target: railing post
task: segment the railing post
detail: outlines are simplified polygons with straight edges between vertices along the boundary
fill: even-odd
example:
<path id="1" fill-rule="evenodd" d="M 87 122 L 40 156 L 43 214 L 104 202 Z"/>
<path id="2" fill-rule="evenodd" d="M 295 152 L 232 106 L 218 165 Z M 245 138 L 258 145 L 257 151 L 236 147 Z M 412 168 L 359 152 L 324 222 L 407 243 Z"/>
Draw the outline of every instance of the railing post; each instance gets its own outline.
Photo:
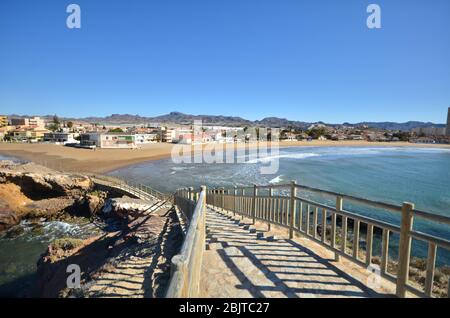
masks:
<path id="1" fill-rule="evenodd" d="M 293 237 L 293 233 L 295 221 L 296 201 L 296 183 L 297 182 L 293 181 L 291 183 L 291 190 L 290 209 L 290 215 L 289 234 L 289 238 L 292 239 Z"/>
<path id="2" fill-rule="evenodd" d="M 271 231 L 271 222 L 272 214 L 273 198 L 272 200 L 273 193 L 273 189 L 271 186 L 269 189 L 269 195 L 268 216 L 268 221 L 267 223 L 268 231 Z"/>
<path id="3" fill-rule="evenodd" d="M 245 197 L 244 199 L 245 194 L 245 190 L 246 189 L 242 188 L 242 194 L 241 209 L 241 220 L 244 220 L 244 214 L 246 213 L 244 205 L 244 203 Z"/>
<path id="4" fill-rule="evenodd" d="M 194 198 L 193 187 L 189 187 L 188 190 L 188 199 L 192 201 L 194 200 Z"/>
<path id="5" fill-rule="evenodd" d="M 238 187 L 234 186 L 233 197 L 234 195 L 233 200 L 233 216 L 237 215 L 236 214 L 236 209 L 237 205 L 236 202 L 237 188 Z"/>
<path id="6" fill-rule="evenodd" d="M 258 185 L 254 184 L 253 191 L 252 208 L 252 224 L 255 224 L 256 222 L 256 201 L 257 191 L 257 186 Z"/>
<path id="7" fill-rule="evenodd" d="M 402 213 L 400 231 L 399 255 L 398 268 L 397 278 L 396 293 L 397 297 L 405 298 L 406 293 L 406 285 L 408 280 L 409 272 L 410 257 L 411 243 L 411 237 L 410 233 L 413 227 L 413 216 L 414 204 L 405 202 L 402 207 Z"/>
<path id="8" fill-rule="evenodd" d="M 344 218 L 345 217 L 341 216 L 341 226 L 342 230 L 341 235 L 342 239 L 341 245 L 341 249 L 343 249 L 345 254 L 346 231 L 346 229 L 344 234 Z M 337 196 L 336 199 L 336 211 L 338 212 L 342 211 L 343 207 L 343 199 L 341 196 Z M 333 226 L 334 224 L 334 233 L 332 233 L 332 246 L 334 247 L 336 232 L 336 213 L 334 213 Z M 340 259 L 339 253 L 335 253 L 335 260 L 337 263 Z M 346 228 L 346 223 L 345 225 L 345 230 Z"/>
<path id="9" fill-rule="evenodd" d="M 206 231 L 205 227 L 206 217 L 206 198 L 207 190 L 206 186 L 202 185 L 201 188 L 201 192 L 205 193 L 204 194 L 204 201 L 202 202 L 203 220 L 204 227 L 203 232 L 203 239 L 205 242 L 206 238 Z M 205 244 L 203 244 L 204 248 L 206 247 Z M 199 197 L 200 199 L 200 195 L 199 193 Z"/>
<path id="10" fill-rule="evenodd" d="M 433 284 L 435 271 L 436 253 L 437 249 L 437 245 L 434 243 L 429 242 L 428 251 L 427 263 L 426 272 L 425 291 L 426 295 L 431 297 L 432 295 Z"/>

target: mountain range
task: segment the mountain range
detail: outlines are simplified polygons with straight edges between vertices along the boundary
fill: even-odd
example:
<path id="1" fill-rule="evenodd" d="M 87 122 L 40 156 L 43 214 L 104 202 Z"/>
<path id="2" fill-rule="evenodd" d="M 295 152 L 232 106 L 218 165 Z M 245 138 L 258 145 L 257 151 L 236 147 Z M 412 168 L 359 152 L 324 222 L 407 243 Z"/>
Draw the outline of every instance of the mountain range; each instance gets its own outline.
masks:
<path id="1" fill-rule="evenodd" d="M 233 116 L 211 115 L 195 115 L 178 112 L 171 112 L 168 114 L 152 117 L 146 117 L 138 115 L 124 114 L 113 114 L 109 116 L 103 117 L 67 118 L 61 118 L 61 120 L 74 120 L 92 123 L 107 124 L 138 124 L 161 123 L 184 124 L 190 124 L 195 120 L 200 120 L 205 124 L 209 124 L 228 126 L 253 126 L 270 127 L 274 128 L 279 127 L 294 127 L 304 129 L 314 124 L 323 124 L 329 126 L 344 126 L 353 127 L 365 125 L 369 127 L 381 129 L 408 131 L 415 128 L 432 127 L 445 127 L 445 124 L 438 124 L 429 122 L 411 121 L 402 123 L 392 122 L 370 122 L 348 123 L 338 124 L 319 122 L 314 122 L 294 121 L 283 118 L 273 117 L 268 117 L 261 120 L 252 121 L 241 117 Z M 51 119 L 54 115 L 46 115 L 42 118 Z M 9 117 L 25 117 L 27 116 L 11 115 Z"/>

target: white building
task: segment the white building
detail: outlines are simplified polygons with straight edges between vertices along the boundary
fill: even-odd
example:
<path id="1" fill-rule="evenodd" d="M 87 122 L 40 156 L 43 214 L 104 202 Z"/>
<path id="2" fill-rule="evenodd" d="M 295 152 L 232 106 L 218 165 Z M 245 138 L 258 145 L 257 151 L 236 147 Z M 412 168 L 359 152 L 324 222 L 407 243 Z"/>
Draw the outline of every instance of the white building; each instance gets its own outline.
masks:
<path id="1" fill-rule="evenodd" d="M 141 133 L 133 135 L 135 136 L 135 141 L 136 145 L 141 144 L 143 144 L 154 143 L 158 141 L 158 134 L 156 133 Z"/>
<path id="2" fill-rule="evenodd" d="M 85 147 L 96 147 L 110 149 L 132 149 L 136 148 L 135 135 L 124 133 L 87 133 L 80 135 L 80 146 Z"/>
<path id="3" fill-rule="evenodd" d="M 43 141 L 50 142 L 65 144 L 75 144 L 80 143 L 77 139 L 74 139 L 80 135 L 76 133 L 60 132 L 51 132 L 47 133 L 44 133 Z"/>
<path id="4" fill-rule="evenodd" d="M 165 142 L 171 143 L 174 142 L 176 135 L 175 131 L 174 129 L 170 129 L 166 128 L 162 130 L 162 141 Z"/>
<path id="5" fill-rule="evenodd" d="M 31 117 L 33 118 L 29 118 L 29 126 L 37 128 L 44 128 L 45 126 L 45 121 L 39 117 Z"/>

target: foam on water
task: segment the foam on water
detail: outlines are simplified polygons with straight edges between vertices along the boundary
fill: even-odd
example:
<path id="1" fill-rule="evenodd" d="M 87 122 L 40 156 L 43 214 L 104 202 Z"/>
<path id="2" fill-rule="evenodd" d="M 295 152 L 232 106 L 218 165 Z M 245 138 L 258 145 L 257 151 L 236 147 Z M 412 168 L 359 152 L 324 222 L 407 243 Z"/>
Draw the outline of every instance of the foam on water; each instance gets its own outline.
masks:
<path id="1" fill-rule="evenodd" d="M 281 183 L 282 181 L 282 179 L 283 175 L 280 175 L 274 178 L 269 181 L 270 184 L 274 184 Z"/>
<path id="2" fill-rule="evenodd" d="M 246 163 L 252 164 L 257 163 L 264 163 L 272 161 L 276 159 L 302 159 L 321 156 L 320 154 L 316 153 L 284 153 L 286 154 L 282 154 L 276 155 L 263 157 L 246 161 Z"/>
<path id="3" fill-rule="evenodd" d="M 75 220 L 76 224 L 58 221 L 42 222 L 38 224 L 26 221 L 23 221 L 0 236 L 0 297 L 22 297 L 24 293 L 32 287 L 36 278 L 36 263 L 42 253 L 44 253 L 48 245 L 54 240 L 61 237 L 86 238 L 99 232 L 98 229 L 92 224 L 88 220 L 80 218 Z"/>

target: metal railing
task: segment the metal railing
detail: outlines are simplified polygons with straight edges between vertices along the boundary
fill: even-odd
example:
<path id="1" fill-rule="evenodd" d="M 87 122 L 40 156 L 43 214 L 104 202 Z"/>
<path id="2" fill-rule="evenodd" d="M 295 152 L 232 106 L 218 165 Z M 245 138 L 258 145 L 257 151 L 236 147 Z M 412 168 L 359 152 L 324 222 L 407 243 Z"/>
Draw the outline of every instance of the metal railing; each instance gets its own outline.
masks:
<path id="1" fill-rule="evenodd" d="M 220 208 L 251 219 L 266 222 L 269 230 L 272 224 L 289 229 L 289 237 L 293 238 L 293 233 L 299 233 L 316 242 L 334 252 L 336 262 L 342 256 L 362 266 L 367 267 L 373 263 L 373 255 L 374 232 L 377 228 L 381 234 L 381 262 L 380 267 L 381 275 L 396 284 L 396 296 L 405 298 L 407 290 L 418 296 L 427 297 L 432 296 L 436 262 L 437 247 L 450 250 L 450 241 L 444 238 L 413 230 L 414 217 L 450 225 L 450 218 L 415 209 L 414 204 L 406 202 L 399 206 L 329 191 L 303 186 L 291 181 L 291 184 L 244 187 L 228 189 L 212 189 L 207 192 L 207 204 Z M 409 279 L 409 274 L 411 251 L 411 243 L 413 238 L 428 244 L 428 252 L 424 290 L 412 285 Z M 352 202 L 401 214 L 401 223 L 397 225 L 375 219 L 345 210 L 343 206 L 344 199 Z M 392 234 L 399 235 L 398 261 L 396 274 L 388 273 L 390 238 Z M 304 197 L 297 196 L 297 189 L 334 197 L 336 201 L 334 206 L 323 204 Z M 363 225 L 366 229 L 365 254 L 361 258 L 360 244 L 361 246 L 360 231 Z M 288 191 L 288 195 L 274 194 L 274 190 Z M 352 235 L 350 235 L 349 222 L 353 221 Z M 450 283 L 447 288 L 447 297 L 449 297 Z M 352 248 L 347 247 L 351 240 Z M 267 194 L 261 195 L 263 189 Z M 340 220 L 340 226 L 336 223 Z"/>
<path id="2" fill-rule="evenodd" d="M 187 298 L 198 297 L 200 289 L 200 279 L 203 255 L 205 249 L 206 231 L 206 187 L 202 186 L 200 192 L 195 191 L 191 188 L 178 190 L 174 195 L 174 203 L 182 212 L 188 221 L 188 228 L 180 253 L 172 258 L 171 278 L 166 295 L 167 298 Z"/>
<path id="3" fill-rule="evenodd" d="M 118 178 L 118 177 L 107 176 L 103 175 L 91 174 L 90 176 L 95 183 L 101 184 L 106 186 L 110 186 L 120 190 L 124 191 L 142 199 L 151 199 L 155 198 L 162 201 L 170 200 L 171 195 L 165 194 L 158 191 L 146 185 L 133 181 Z"/>

